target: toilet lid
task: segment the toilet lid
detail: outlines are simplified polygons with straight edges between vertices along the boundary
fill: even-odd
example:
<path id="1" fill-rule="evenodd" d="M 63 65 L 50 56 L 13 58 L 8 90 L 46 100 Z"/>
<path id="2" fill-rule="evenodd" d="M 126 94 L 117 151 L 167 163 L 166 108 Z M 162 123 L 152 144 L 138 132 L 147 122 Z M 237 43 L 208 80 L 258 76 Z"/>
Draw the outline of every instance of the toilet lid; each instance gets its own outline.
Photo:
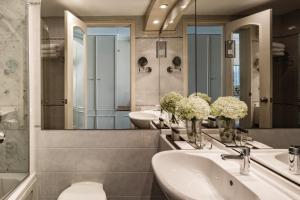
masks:
<path id="1" fill-rule="evenodd" d="M 93 182 L 81 182 L 73 184 L 71 186 L 63 191 L 58 198 L 58 200 L 106 200 L 106 195 L 103 189 L 103 185 L 99 183 Z"/>

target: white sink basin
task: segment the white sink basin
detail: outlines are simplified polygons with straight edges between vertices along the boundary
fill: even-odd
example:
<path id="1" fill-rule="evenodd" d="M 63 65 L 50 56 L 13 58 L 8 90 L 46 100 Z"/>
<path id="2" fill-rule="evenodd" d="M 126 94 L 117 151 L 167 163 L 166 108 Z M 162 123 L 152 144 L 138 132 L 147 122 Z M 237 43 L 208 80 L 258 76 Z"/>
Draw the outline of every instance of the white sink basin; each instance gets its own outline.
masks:
<path id="1" fill-rule="evenodd" d="M 276 155 L 275 156 L 275 160 L 276 158 L 279 162 L 280 161 L 286 165 L 288 165 L 289 162 L 287 150 L 285 150 L 285 152 L 280 153 Z"/>
<path id="2" fill-rule="evenodd" d="M 142 129 L 150 129 L 151 127 L 151 121 L 156 120 L 160 119 L 159 118 L 158 116 L 152 113 L 142 112 L 144 111 L 140 111 L 138 112 L 131 112 L 129 113 L 129 117 L 131 121 L 137 128 Z"/>
<path id="3" fill-rule="evenodd" d="M 152 162 L 154 171 L 160 184 L 163 189 L 171 199 L 196 199 L 210 200 L 215 199 L 217 200 L 222 199 L 232 199 L 254 200 L 259 199 L 257 195 L 242 184 L 234 177 L 213 161 L 210 157 L 217 155 L 212 153 L 207 153 L 203 155 L 198 153 L 188 152 L 169 151 L 154 155 Z M 220 153 L 217 154 L 220 160 Z"/>
<path id="4" fill-rule="evenodd" d="M 168 199 L 175 200 L 236 200 L 240 199 L 247 200 L 256 200 L 261 199 L 268 200 L 272 199 L 273 200 L 291 199 L 286 194 L 279 192 L 277 188 L 272 187 L 269 183 L 264 182 L 260 175 L 259 177 L 258 174 L 253 168 L 248 176 L 239 174 L 239 162 L 231 160 L 222 160 L 220 155 L 225 152 L 208 150 L 209 151 L 186 150 L 174 150 L 172 151 L 166 151 L 156 154 L 152 159 L 152 164 L 155 175 L 161 188 L 166 195 Z"/>
<path id="5" fill-rule="evenodd" d="M 289 173 L 288 158 L 288 149 L 270 149 L 268 150 L 256 150 L 252 152 L 252 159 L 253 159 L 267 167 L 281 174 L 291 180 L 299 184 L 300 184 L 300 175 L 294 175 Z"/>

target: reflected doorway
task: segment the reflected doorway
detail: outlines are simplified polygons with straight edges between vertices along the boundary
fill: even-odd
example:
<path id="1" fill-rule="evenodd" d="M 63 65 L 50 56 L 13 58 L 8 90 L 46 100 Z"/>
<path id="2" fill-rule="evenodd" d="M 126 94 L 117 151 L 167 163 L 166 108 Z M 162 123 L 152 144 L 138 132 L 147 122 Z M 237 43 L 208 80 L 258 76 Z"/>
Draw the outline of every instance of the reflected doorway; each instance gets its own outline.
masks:
<path id="1" fill-rule="evenodd" d="M 259 128 L 259 119 L 260 97 L 260 81 L 259 58 L 259 27 L 255 25 L 248 25 L 250 26 L 245 26 L 237 30 L 232 34 L 232 38 L 235 42 L 235 58 L 233 59 L 232 74 L 232 87 L 233 95 L 246 103 L 248 107 L 248 114 L 246 117 L 239 121 L 239 126 L 243 128 Z"/>
<path id="2" fill-rule="evenodd" d="M 188 42 L 188 93 L 189 95 L 195 92 L 200 92 L 208 94 L 213 99 L 211 100 L 215 100 L 220 96 L 222 96 L 222 77 L 223 55 L 222 51 L 223 31 L 223 26 L 187 26 Z"/>

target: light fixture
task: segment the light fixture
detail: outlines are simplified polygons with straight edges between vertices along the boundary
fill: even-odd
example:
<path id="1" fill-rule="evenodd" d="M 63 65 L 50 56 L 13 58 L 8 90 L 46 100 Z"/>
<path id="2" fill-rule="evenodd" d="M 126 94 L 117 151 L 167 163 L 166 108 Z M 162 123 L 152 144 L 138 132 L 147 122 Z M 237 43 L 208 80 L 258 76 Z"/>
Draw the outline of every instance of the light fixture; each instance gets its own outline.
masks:
<path id="1" fill-rule="evenodd" d="M 154 19 L 153 24 L 159 24 L 160 21 L 159 20 L 155 20 Z"/>
<path id="2" fill-rule="evenodd" d="M 288 28 L 289 32 L 290 31 L 298 28 L 294 25 L 290 26 Z"/>
<path id="3" fill-rule="evenodd" d="M 166 9 L 168 6 L 168 4 L 161 4 L 159 7 L 162 9 Z"/>
<path id="4" fill-rule="evenodd" d="M 174 20 L 170 20 L 169 23 L 172 24 L 174 23 Z"/>
<path id="5" fill-rule="evenodd" d="M 188 6 L 187 5 L 184 5 L 180 6 L 182 9 L 184 9 Z"/>

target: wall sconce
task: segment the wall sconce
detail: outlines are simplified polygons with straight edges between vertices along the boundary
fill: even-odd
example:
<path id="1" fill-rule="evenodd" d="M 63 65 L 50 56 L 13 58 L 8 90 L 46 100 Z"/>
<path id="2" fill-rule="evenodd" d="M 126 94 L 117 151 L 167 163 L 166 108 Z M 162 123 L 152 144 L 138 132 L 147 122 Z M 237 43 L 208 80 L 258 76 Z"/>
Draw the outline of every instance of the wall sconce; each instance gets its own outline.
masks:
<path id="1" fill-rule="evenodd" d="M 174 66 L 170 66 L 167 68 L 167 72 L 171 73 L 175 71 L 180 72 L 181 70 L 181 62 L 182 64 L 181 59 L 179 56 L 175 56 L 172 61 L 173 65 Z"/>
<path id="2" fill-rule="evenodd" d="M 235 41 L 233 40 L 229 40 L 225 41 L 225 58 L 235 58 Z"/>
<path id="3" fill-rule="evenodd" d="M 148 63 L 148 61 L 146 57 L 140 57 L 138 60 L 139 68 L 139 72 L 145 72 L 149 73 L 153 70 L 152 69 L 151 67 L 146 67 L 146 66 Z"/>
<path id="4" fill-rule="evenodd" d="M 166 59 L 167 55 L 167 41 L 157 41 L 156 44 L 156 56 L 157 58 L 161 57 L 165 57 Z"/>

